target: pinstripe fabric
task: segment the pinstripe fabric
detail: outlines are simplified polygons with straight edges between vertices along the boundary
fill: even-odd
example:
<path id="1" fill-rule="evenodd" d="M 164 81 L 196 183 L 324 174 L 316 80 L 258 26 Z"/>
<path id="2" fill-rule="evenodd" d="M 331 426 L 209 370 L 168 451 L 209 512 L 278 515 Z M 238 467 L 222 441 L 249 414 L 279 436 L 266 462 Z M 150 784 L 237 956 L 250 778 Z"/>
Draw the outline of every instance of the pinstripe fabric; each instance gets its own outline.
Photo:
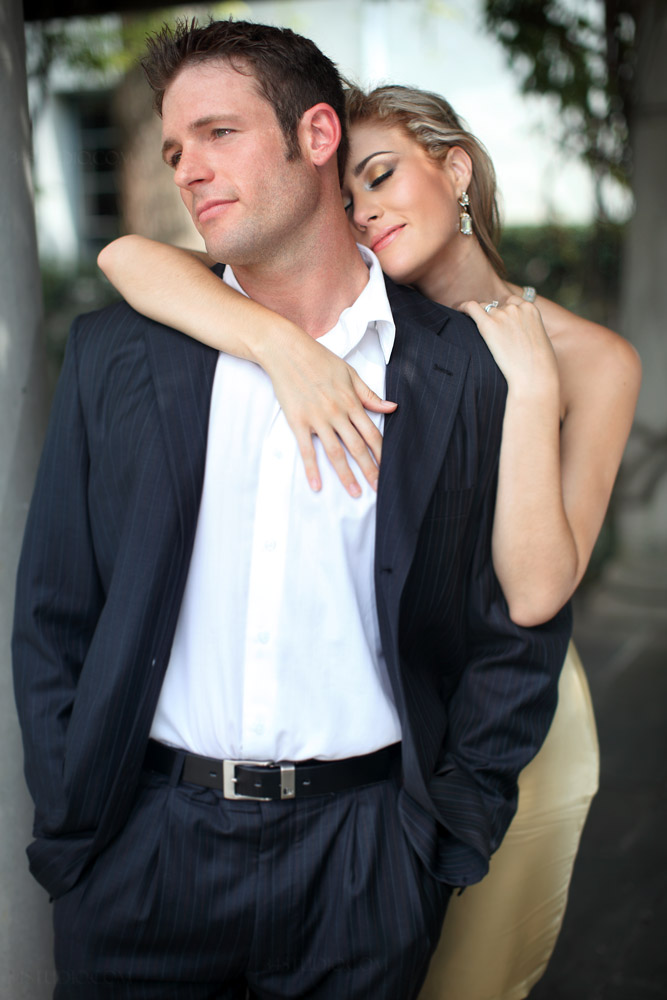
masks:
<path id="1" fill-rule="evenodd" d="M 123 830 L 70 891 L 55 902 L 56 960 L 61 977 L 55 1000 L 164 1000 L 168 997 L 195 999 L 246 996 L 240 985 L 246 980 L 254 996 L 265 998 L 296 997 L 323 1000 L 396 1000 L 417 995 L 449 900 L 449 888 L 427 876 L 407 844 L 397 810 L 397 782 L 389 780 L 357 790 L 288 803 L 228 803 L 215 791 L 185 785 L 171 786 L 165 777 L 145 776 L 136 804 Z"/>
<path id="2" fill-rule="evenodd" d="M 208 411 L 216 353 L 143 318 L 122 304 L 78 320 L 72 332 L 28 522 L 18 580 L 14 643 L 15 687 L 24 738 L 28 784 L 36 804 L 35 841 L 29 849 L 31 870 L 54 897 L 63 894 L 123 826 L 133 801 L 150 724 L 166 666 L 192 548 L 204 468 Z M 414 292 L 388 285 L 398 333 L 387 375 L 387 393 L 400 407 L 386 422 L 377 516 L 376 583 L 381 636 L 404 733 L 402 820 L 416 850 L 436 877 L 461 886 L 480 878 L 514 811 L 516 776 L 543 740 L 555 705 L 557 678 L 569 635 L 569 613 L 541 629 L 523 630 L 511 624 L 490 563 L 490 535 L 505 384 L 471 321 L 423 299 Z"/>
<path id="3" fill-rule="evenodd" d="M 14 640 L 15 690 L 24 737 L 26 777 L 36 805 L 35 840 L 29 850 L 32 871 L 54 896 L 72 885 L 90 855 L 102 849 L 122 824 L 131 803 L 171 643 L 193 540 L 204 466 L 208 400 L 217 353 L 143 319 L 123 304 L 79 319 L 72 329 L 29 516 L 17 585 Z"/>
<path id="4" fill-rule="evenodd" d="M 491 563 L 491 533 L 506 384 L 472 321 L 460 314 L 438 306 L 387 282 L 393 312 L 399 331 L 387 374 L 387 397 L 398 401 L 397 413 L 387 416 L 378 497 L 376 559 L 376 586 L 381 634 L 403 728 L 404 789 L 401 806 L 406 829 L 416 850 L 433 875 L 457 886 L 480 880 L 516 809 L 516 777 L 543 743 L 556 707 L 558 678 L 572 626 L 568 608 L 551 623 L 536 629 L 522 629 L 512 623 Z"/>

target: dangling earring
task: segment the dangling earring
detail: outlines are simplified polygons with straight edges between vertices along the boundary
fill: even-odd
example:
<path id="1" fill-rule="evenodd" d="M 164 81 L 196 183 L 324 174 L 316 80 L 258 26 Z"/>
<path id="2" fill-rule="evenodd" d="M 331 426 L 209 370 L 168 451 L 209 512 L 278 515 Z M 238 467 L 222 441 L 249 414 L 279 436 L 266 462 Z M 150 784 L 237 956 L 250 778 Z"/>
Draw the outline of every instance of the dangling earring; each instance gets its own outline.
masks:
<path id="1" fill-rule="evenodd" d="M 473 234 L 473 228 L 471 216 L 468 211 L 468 207 L 470 203 L 469 196 L 465 190 L 459 197 L 458 202 L 461 207 L 459 229 L 462 235 L 469 236 Z"/>

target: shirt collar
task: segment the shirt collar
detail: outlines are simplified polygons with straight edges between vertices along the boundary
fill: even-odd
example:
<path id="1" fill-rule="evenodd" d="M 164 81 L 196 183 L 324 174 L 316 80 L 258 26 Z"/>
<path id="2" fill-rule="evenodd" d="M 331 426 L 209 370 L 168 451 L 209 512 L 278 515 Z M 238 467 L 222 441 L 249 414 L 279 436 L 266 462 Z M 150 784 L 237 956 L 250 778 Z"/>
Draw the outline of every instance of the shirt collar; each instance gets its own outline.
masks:
<path id="1" fill-rule="evenodd" d="M 360 340 L 369 325 L 374 323 L 385 362 L 389 362 L 394 344 L 396 330 L 386 290 L 384 278 L 378 258 L 370 249 L 362 245 L 357 244 L 360 253 L 369 270 L 369 280 L 355 302 L 342 313 L 339 322 L 343 322 L 354 316 L 355 325 L 360 328 L 360 334 L 356 342 Z M 351 343 L 350 349 L 356 345 Z"/>
<path id="2" fill-rule="evenodd" d="M 396 330 L 387 295 L 383 274 L 377 257 L 371 250 L 357 243 L 360 253 L 369 270 L 369 280 L 356 300 L 342 312 L 335 327 L 317 339 L 340 357 L 345 357 L 361 340 L 370 324 L 375 324 L 385 363 L 389 363 L 394 343 Z M 226 265 L 223 274 L 223 280 L 237 291 L 246 294 L 238 282 L 231 267 Z"/>

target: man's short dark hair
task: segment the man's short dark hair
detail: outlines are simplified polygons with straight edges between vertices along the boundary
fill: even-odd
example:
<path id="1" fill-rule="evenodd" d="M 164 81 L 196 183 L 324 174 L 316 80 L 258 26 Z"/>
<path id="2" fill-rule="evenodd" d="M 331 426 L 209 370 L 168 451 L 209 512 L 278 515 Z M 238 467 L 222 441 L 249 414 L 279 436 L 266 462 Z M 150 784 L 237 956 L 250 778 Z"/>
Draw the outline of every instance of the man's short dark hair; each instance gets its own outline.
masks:
<path id="1" fill-rule="evenodd" d="M 312 41 L 288 29 L 234 20 L 211 21 L 202 27 L 195 20 L 177 20 L 173 28 L 167 25 L 147 39 L 148 53 L 141 62 L 154 95 L 154 108 L 161 117 L 165 89 L 183 67 L 211 60 L 227 60 L 236 71 L 254 75 L 261 93 L 272 107 L 285 138 L 288 161 L 300 157 L 297 129 L 300 119 L 307 109 L 323 101 L 333 107 L 341 122 L 342 136 L 338 151 L 339 174 L 342 180 L 348 149 L 348 141 L 345 123 L 345 102 L 341 79 L 335 66 Z"/>

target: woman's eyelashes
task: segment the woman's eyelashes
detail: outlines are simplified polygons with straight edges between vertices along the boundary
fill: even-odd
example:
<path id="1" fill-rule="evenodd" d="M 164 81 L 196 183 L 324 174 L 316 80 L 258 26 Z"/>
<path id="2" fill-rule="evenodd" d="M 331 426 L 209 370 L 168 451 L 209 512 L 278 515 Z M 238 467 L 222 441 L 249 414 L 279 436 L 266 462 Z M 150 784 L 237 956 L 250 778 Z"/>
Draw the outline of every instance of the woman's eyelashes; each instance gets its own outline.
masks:
<path id="1" fill-rule="evenodd" d="M 375 168 L 370 170 L 363 182 L 364 189 L 371 191 L 376 189 L 393 175 L 395 167 L 388 167 L 383 164 L 378 164 Z M 343 195 L 343 204 L 344 210 L 348 215 L 354 208 L 354 202 L 351 196 L 344 192 Z"/>
<path id="2" fill-rule="evenodd" d="M 394 171 L 394 168 L 387 168 L 383 166 L 371 173 L 367 179 L 364 186 L 369 190 L 374 190 L 386 180 L 391 177 Z"/>

